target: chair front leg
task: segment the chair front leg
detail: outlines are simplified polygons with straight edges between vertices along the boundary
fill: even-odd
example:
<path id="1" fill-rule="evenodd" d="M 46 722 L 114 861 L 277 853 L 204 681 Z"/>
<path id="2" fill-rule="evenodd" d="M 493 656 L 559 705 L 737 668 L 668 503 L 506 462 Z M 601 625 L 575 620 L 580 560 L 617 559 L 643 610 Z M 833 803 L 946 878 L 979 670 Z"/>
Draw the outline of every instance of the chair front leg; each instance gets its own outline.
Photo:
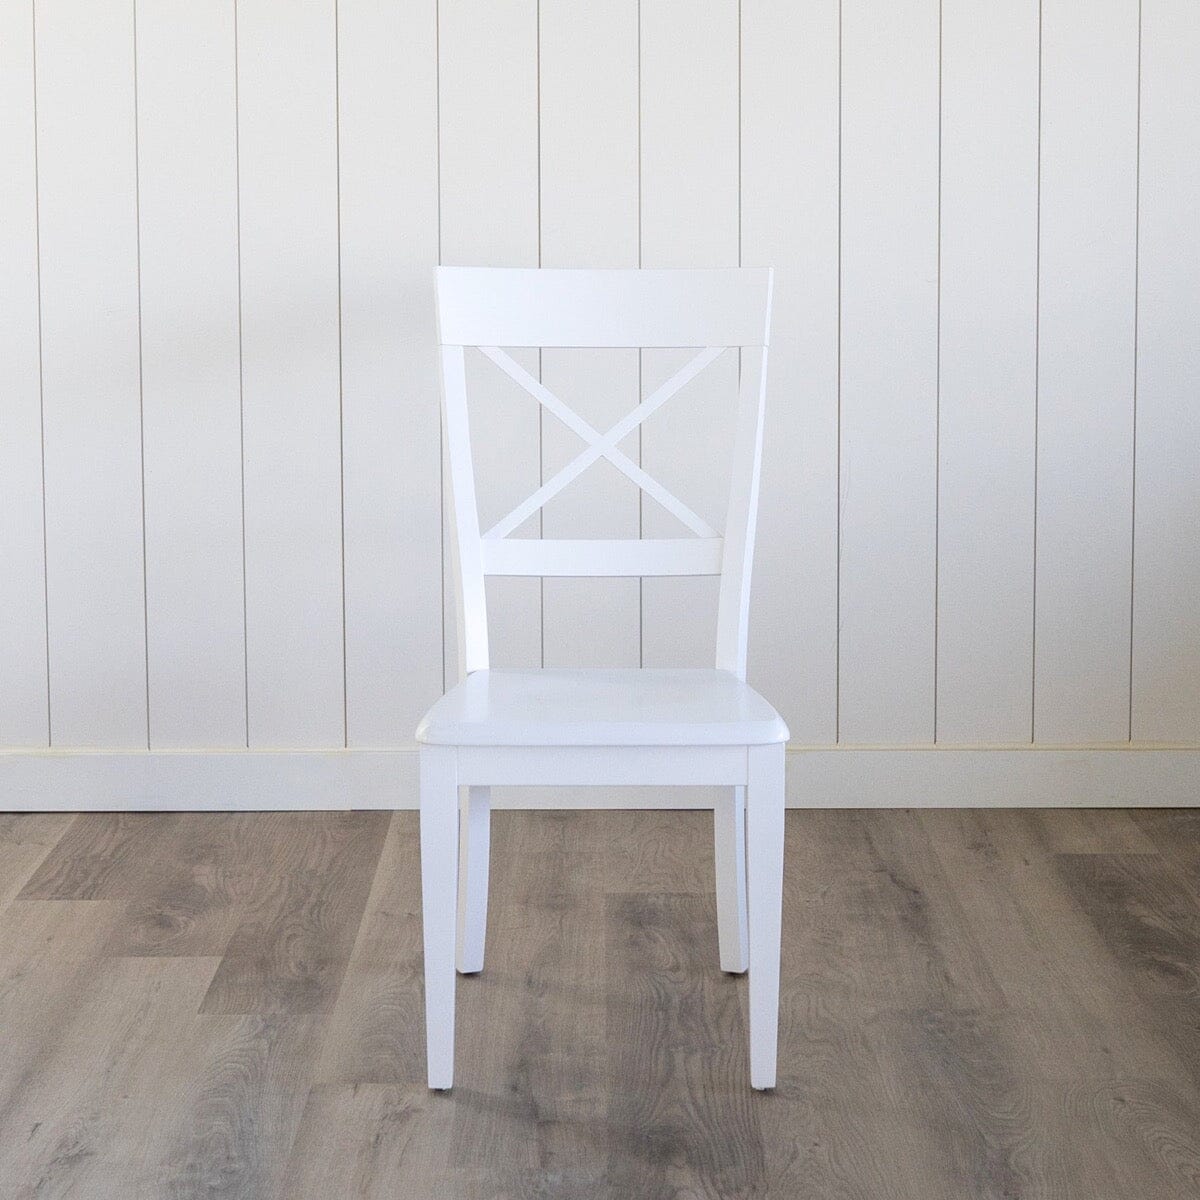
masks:
<path id="1" fill-rule="evenodd" d="M 784 845 L 784 745 L 750 746 L 748 754 L 748 794 L 746 803 L 749 952 L 749 1028 L 751 1085 L 759 1089 L 773 1088 L 776 1082 Z"/>
<path id="2" fill-rule="evenodd" d="M 453 747 L 426 745 L 420 749 L 420 830 L 428 1085 L 432 1090 L 452 1087 L 454 1068 L 455 953 L 455 920 L 457 889 L 459 820 L 456 752 Z"/>
<path id="3" fill-rule="evenodd" d="M 465 975 L 477 973 L 483 970 L 487 914 L 490 844 L 490 787 L 471 786 L 464 789 L 459 832 L 459 861 L 457 927 L 457 970 Z"/>
<path id="4" fill-rule="evenodd" d="M 722 788 L 714 809 L 715 871 L 720 968 L 725 972 L 741 974 L 748 966 L 745 847 L 745 787 Z"/>

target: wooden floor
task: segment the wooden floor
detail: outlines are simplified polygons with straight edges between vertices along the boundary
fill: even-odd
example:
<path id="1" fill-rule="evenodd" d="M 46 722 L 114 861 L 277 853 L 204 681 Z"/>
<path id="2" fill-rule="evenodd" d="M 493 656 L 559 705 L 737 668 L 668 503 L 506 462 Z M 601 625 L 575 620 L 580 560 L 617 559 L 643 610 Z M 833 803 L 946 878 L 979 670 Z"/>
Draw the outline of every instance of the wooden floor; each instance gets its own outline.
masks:
<path id="1" fill-rule="evenodd" d="M 797 1197 L 934 1200 L 976 1197 L 1153 1200 L 1200 1196 L 1200 811 L 789 812 L 779 1089 L 768 1095 L 747 1088 L 744 981 L 718 972 L 709 816 L 700 812 L 500 813 L 494 818 L 493 899 L 486 973 L 460 983 L 458 1087 L 447 1096 L 423 1088 L 417 823 L 413 813 L 0 816 L 0 1197 L 121 1198 L 579 1198 Z"/>

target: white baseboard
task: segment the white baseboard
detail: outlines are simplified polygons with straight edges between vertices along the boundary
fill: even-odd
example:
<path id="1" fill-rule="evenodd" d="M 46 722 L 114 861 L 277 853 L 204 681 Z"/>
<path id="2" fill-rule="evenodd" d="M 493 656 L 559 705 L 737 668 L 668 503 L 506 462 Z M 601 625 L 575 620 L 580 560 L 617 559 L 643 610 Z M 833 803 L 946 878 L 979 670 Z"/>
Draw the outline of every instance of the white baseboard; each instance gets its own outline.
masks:
<path id="1" fill-rule="evenodd" d="M 415 808 L 417 803 L 417 752 L 414 746 L 392 749 L 233 751 L 0 751 L 0 811 L 187 811 Z M 790 807 L 998 807 L 1189 806 L 1200 804 L 1200 745 L 1179 746 L 1043 747 L 794 747 L 788 755 L 788 802 Z M 494 800 L 498 808 L 593 807 L 711 807 L 712 794 L 702 789 L 541 789 L 499 789 Z"/>

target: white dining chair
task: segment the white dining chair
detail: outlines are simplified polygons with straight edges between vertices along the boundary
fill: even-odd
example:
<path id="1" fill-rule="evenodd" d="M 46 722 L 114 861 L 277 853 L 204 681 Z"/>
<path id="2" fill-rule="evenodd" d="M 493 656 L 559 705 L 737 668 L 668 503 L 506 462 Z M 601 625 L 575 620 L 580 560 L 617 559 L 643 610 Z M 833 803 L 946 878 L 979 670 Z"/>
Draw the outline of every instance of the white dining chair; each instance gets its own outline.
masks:
<path id="1" fill-rule="evenodd" d="M 772 274 L 769 269 L 681 270 L 556 270 L 441 267 L 436 272 L 443 414 L 453 499 L 460 680 L 420 722 L 420 818 L 428 1083 L 434 1090 L 451 1088 L 454 1074 L 455 972 L 478 973 L 483 965 L 488 882 L 490 787 L 502 785 L 721 785 L 715 812 L 715 862 L 720 966 L 729 973 L 749 972 L 750 1081 L 754 1088 L 772 1088 L 776 1079 L 784 822 L 784 748 L 789 732 L 777 712 L 746 683 L 748 611 L 760 472 Z M 490 669 L 484 579 L 493 576 L 720 576 L 715 664 L 712 669 Z M 741 352 L 727 525 L 723 536 L 619 449 L 621 441 L 722 354 Z M 468 421 L 465 350 L 474 347 L 582 441 L 584 449 L 496 525 L 481 535 Z M 593 428 L 501 348 L 695 348 L 688 362 L 605 433 Z M 592 464 L 603 457 L 696 534 L 685 538 L 558 540 L 507 536 Z"/>

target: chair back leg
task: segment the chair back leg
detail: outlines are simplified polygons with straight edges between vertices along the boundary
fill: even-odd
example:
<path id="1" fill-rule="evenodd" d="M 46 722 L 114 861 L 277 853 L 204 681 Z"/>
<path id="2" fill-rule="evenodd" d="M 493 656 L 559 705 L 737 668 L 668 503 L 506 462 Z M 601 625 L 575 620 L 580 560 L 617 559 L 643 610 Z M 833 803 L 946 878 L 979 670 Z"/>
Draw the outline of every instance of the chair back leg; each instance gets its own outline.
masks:
<path id="1" fill-rule="evenodd" d="M 463 974 L 475 974 L 483 970 L 487 914 L 490 844 L 490 787 L 471 786 L 463 789 L 459 837 L 459 859 L 457 933 L 457 970 Z"/>
<path id="2" fill-rule="evenodd" d="M 741 974 L 747 970 L 748 962 L 746 879 L 745 870 L 745 787 L 736 786 L 721 789 L 714 808 L 715 872 L 720 967 L 722 971 Z"/>
<path id="3" fill-rule="evenodd" d="M 455 953 L 459 815 L 456 752 L 452 747 L 423 746 L 420 751 L 420 830 L 428 1086 L 434 1090 L 452 1087 L 454 1068 Z"/>
<path id="4" fill-rule="evenodd" d="M 751 1085 L 757 1089 L 773 1088 L 776 1082 L 784 845 L 784 745 L 751 746 L 748 753 L 748 782 L 746 804 L 746 831 L 749 951 L 749 1025 Z"/>

